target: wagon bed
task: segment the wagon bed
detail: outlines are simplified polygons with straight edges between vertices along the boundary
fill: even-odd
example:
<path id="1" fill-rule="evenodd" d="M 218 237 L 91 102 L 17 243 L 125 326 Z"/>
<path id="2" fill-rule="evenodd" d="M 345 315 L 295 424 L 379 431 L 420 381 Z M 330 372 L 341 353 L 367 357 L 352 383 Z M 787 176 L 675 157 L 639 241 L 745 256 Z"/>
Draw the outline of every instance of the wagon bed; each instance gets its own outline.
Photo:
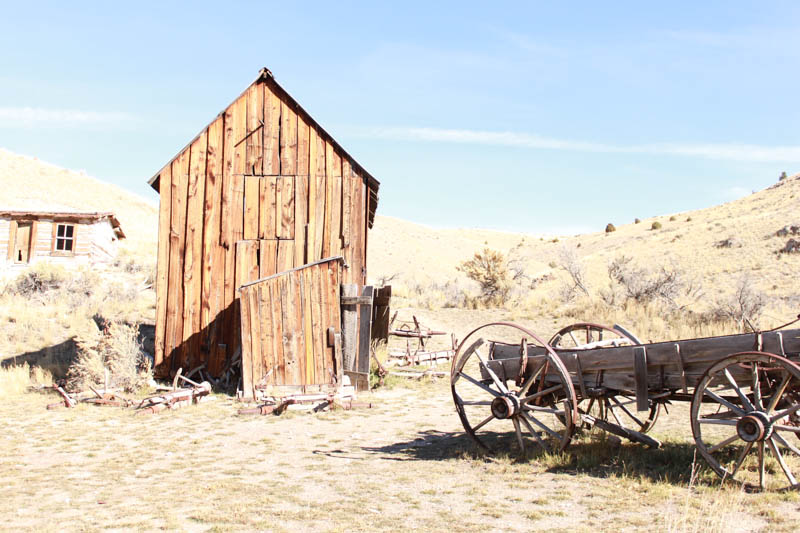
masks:
<path id="1" fill-rule="evenodd" d="M 521 326 L 504 322 L 485 325 L 469 334 L 460 345 L 452 364 L 451 383 L 455 405 L 464 427 L 481 447 L 491 448 L 487 436 L 497 437 L 499 421 L 511 421 L 519 449 L 524 450 L 527 442 L 552 450 L 565 450 L 577 430 L 594 427 L 652 446 L 660 446 L 658 440 L 644 434 L 652 428 L 663 406 L 671 401 L 691 401 L 691 425 L 697 449 L 717 474 L 765 489 L 769 471 L 774 471 L 793 488 L 798 485 L 791 471 L 800 469 L 800 449 L 796 446 L 800 423 L 800 328 L 644 344 L 623 328 L 581 322 L 562 329 L 547 342 Z"/>

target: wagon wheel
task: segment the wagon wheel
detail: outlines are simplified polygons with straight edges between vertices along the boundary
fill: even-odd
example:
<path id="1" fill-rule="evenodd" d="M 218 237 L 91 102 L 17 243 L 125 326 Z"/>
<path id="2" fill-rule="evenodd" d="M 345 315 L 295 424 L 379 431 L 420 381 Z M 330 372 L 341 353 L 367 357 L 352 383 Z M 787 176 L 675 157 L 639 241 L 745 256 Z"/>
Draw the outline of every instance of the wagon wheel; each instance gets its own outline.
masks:
<path id="1" fill-rule="evenodd" d="M 789 437 L 800 432 L 800 428 L 792 424 L 800 408 L 800 367 L 785 358 L 762 352 L 744 352 L 729 356 L 715 363 L 705 372 L 696 388 L 691 405 L 692 430 L 698 450 L 714 471 L 721 476 L 737 480 L 749 487 L 770 488 L 797 488 L 797 481 L 793 473 L 800 471 L 800 451 Z"/>
<path id="2" fill-rule="evenodd" d="M 511 443 L 506 442 L 511 431 L 520 450 L 524 452 L 526 443 L 531 441 L 537 446 L 550 451 L 562 451 L 567 447 L 574 432 L 576 416 L 575 410 L 576 398 L 570 375 L 554 351 L 532 332 L 518 325 L 507 323 L 490 323 L 475 329 L 460 344 L 451 366 L 451 389 L 456 409 L 466 431 L 480 447 L 490 452 Z M 515 377 L 499 376 L 488 364 L 491 355 L 489 351 L 494 343 L 509 344 L 524 347 L 526 355 L 528 343 L 539 345 L 542 356 L 532 360 L 520 385 L 516 385 Z"/>
<path id="3" fill-rule="evenodd" d="M 646 413 L 640 414 L 634 411 L 636 401 L 634 397 L 622 394 L 604 394 L 591 398 L 581 398 L 578 405 L 580 412 L 611 423 L 643 433 L 650 431 L 655 424 L 661 410 L 661 402 L 649 401 L 650 410 Z M 558 350 L 582 350 L 605 347 L 636 345 L 641 344 L 634 335 L 622 328 L 615 328 L 595 323 L 581 322 L 564 327 L 553 336 L 548 344 Z"/>

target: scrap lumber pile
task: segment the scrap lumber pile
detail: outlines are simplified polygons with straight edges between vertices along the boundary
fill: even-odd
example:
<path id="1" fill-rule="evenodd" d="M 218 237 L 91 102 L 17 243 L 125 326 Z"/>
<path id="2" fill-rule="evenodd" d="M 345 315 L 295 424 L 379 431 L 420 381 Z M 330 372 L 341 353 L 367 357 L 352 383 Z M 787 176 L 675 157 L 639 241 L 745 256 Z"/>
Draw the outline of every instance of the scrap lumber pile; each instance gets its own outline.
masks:
<path id="1" fill-rule="evenodd" d="M 208 381 L 196 382 L 182 375 L 182 369 L 179 369 L 173 381 L 172 389 L 166 388 L 168 390 L 162 394 L 151 396 L 141 401 L 136 408 L 138 414 L 153 414 L 168 409 L 177 409 L 195 403 L 199 403 L 210 398 L 209 395 L 212 390 L 212 385 Z M 179 388 L 178 384 L 181 380 L 186 386 Z"/>
<path id="2" fill-rule="evenodd" d="M 279 395 L 271 395 L 261 394 L 258 398 L 261 403 L 254 407 L 240 409 L 237 414 L 244 415 L 250 414 L 269 415 L 280 415 L 287 411 L 295 411 L 320 412 L 339 408 L 347 410 L 358 408 L 371 408 L 371 403 L 355 402 L 355 387 L 350 385 L 342 386 L 337 392 L 302 393 Z"/>
<path id="3" fill-rule="evenodd" d="M 148 397 L 141 401 L 137 407 L 137 414 L 153 414 L 168 409 L 177 409 L 195 403 L 199 403 L 207 398 L 212 389 L 210 382 L 205 381 L 201 383 L 197 383 L 190 387 L 183 388 L 162 394 Z"/>
<path id="4" fill-rule="evenodd" d="M 116 391 L 108 389 L 102 389 L 102 393 L 90 386 L 90 392 L 83 392 L 75 394 L 69 394 L 60 385 L 55 385 L 51 388 L 56 391 L 61 396 L 62 401 L 49 404 L 45 407 L 49 410 L 60 408 L 72 408 L 78 405 L 78 403 L 87 403 L 95 405 L 123 407 L 128 407 L 132 406 L 136 403 L 120 395 Z"/>

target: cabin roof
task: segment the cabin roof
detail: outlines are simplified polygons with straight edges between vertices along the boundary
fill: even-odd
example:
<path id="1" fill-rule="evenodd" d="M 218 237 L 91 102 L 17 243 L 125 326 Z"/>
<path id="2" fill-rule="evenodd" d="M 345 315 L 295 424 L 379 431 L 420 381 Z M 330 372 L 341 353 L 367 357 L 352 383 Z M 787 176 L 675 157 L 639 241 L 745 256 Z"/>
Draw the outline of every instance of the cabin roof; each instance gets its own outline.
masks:
<path id="1" fill-rule="evenodd" d="M 302 107 L 275 79 L 270 70 L 265 67 L 259 70 L 258 76 L 243 92 L 219 113 L 205 127 L 155 174 L 147 181 L 155 190 L 159 191 L 159 178 L 161 171 L 174 161 L 201 136 L 220 115 L 224 114 L 226 109 L 247 92 L 250 87 L 259 82 L 264 81 L 270 84 L 272 88 L 276 89 L 276 93 L 286 99 L 288 104 L 292 106 L 297 113 L 302 115 L 310 125 L 314 126 L 320 135 L 328 140 L 350 163 L 357 172 L 364 176 L 375 200 L 377 200 L 377 192 L 381 183 L 376 179 L 362 166 Z M 371 218 L 375 216 L 373 211 Z"/>
<path id="2" fill-rule="evenodd" d="M 16 219 L 23 219 L 36 220 L 46 218 L 61 221 L 78 221 L 82 220 L 97 221 L 108 219 L 117 237 L 121 239 L 126 237 L 121 228 L 120 222 L 112 212 L 84 212 L 68 210 L 18 210 L 4 209 L 0 208 L 0 217 L 6 217 Z"/>

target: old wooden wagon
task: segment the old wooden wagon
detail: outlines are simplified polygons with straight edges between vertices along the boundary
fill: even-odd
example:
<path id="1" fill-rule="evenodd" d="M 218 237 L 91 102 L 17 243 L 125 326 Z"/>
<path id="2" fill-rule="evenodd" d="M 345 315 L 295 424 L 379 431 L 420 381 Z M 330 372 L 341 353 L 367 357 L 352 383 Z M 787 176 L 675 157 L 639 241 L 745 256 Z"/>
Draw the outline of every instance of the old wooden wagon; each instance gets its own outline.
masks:
<path id="1" fill-rule="evenodd" d="M 251 397 L 260 385 L 326 386 L 335 384 L 337 374 L 332 368 L 337 346 L 328 342 L 328 328 L 334 328 L 334 336 L 342 333 L 340 314 L 350 313 L 351 337 L 342 339 L 345 357 L 358 347 L 349 369 L 361 379 L 367 374 L 354 361 L 368 361 L 369 322 L 362 319 L 359 305 L 370 299 L 371 289 L 366 288 L 367 232 L 372 226 L 377 205 L 379 183 L 277 83 L 268 69 L 261 69 L 256 80 L 159 171 L 149 182 L 160 195 L 155 356 L 155 373 L 161 377 L 199 367 L 209 379 L 230 377 L 232 368 L 241 364 L 244 394 Z M 361 300 L 342 306 L 340 286 L 348 287 Z M 365 351 L 360 336 L 367 336 Z"/>
<path id="2" fill-rule="evenodd" d="M 650 446 L 661 445 L 647 434 L 665 405 L 673 401 L 690 401 L 690 423 L 698 452 L 718 475 L 760 488 L 797 487 L 794 474 L 800 467 L 800 365 L 800 329 L 781 329 L 745 334 L 644 344 L 623 328 L 581 322 L 562 329 L 547 342 L 521 326 L 508 323 L 490 323 L 475 330 L 463 340 L 453 361 L 451 372 L 452 395 L 463 426 L 480 447 L 490 449 L 513 441 L 524 451 L 527 442 L 558 452 L 566 449 L 578 428 L 592 426 Z"/>

